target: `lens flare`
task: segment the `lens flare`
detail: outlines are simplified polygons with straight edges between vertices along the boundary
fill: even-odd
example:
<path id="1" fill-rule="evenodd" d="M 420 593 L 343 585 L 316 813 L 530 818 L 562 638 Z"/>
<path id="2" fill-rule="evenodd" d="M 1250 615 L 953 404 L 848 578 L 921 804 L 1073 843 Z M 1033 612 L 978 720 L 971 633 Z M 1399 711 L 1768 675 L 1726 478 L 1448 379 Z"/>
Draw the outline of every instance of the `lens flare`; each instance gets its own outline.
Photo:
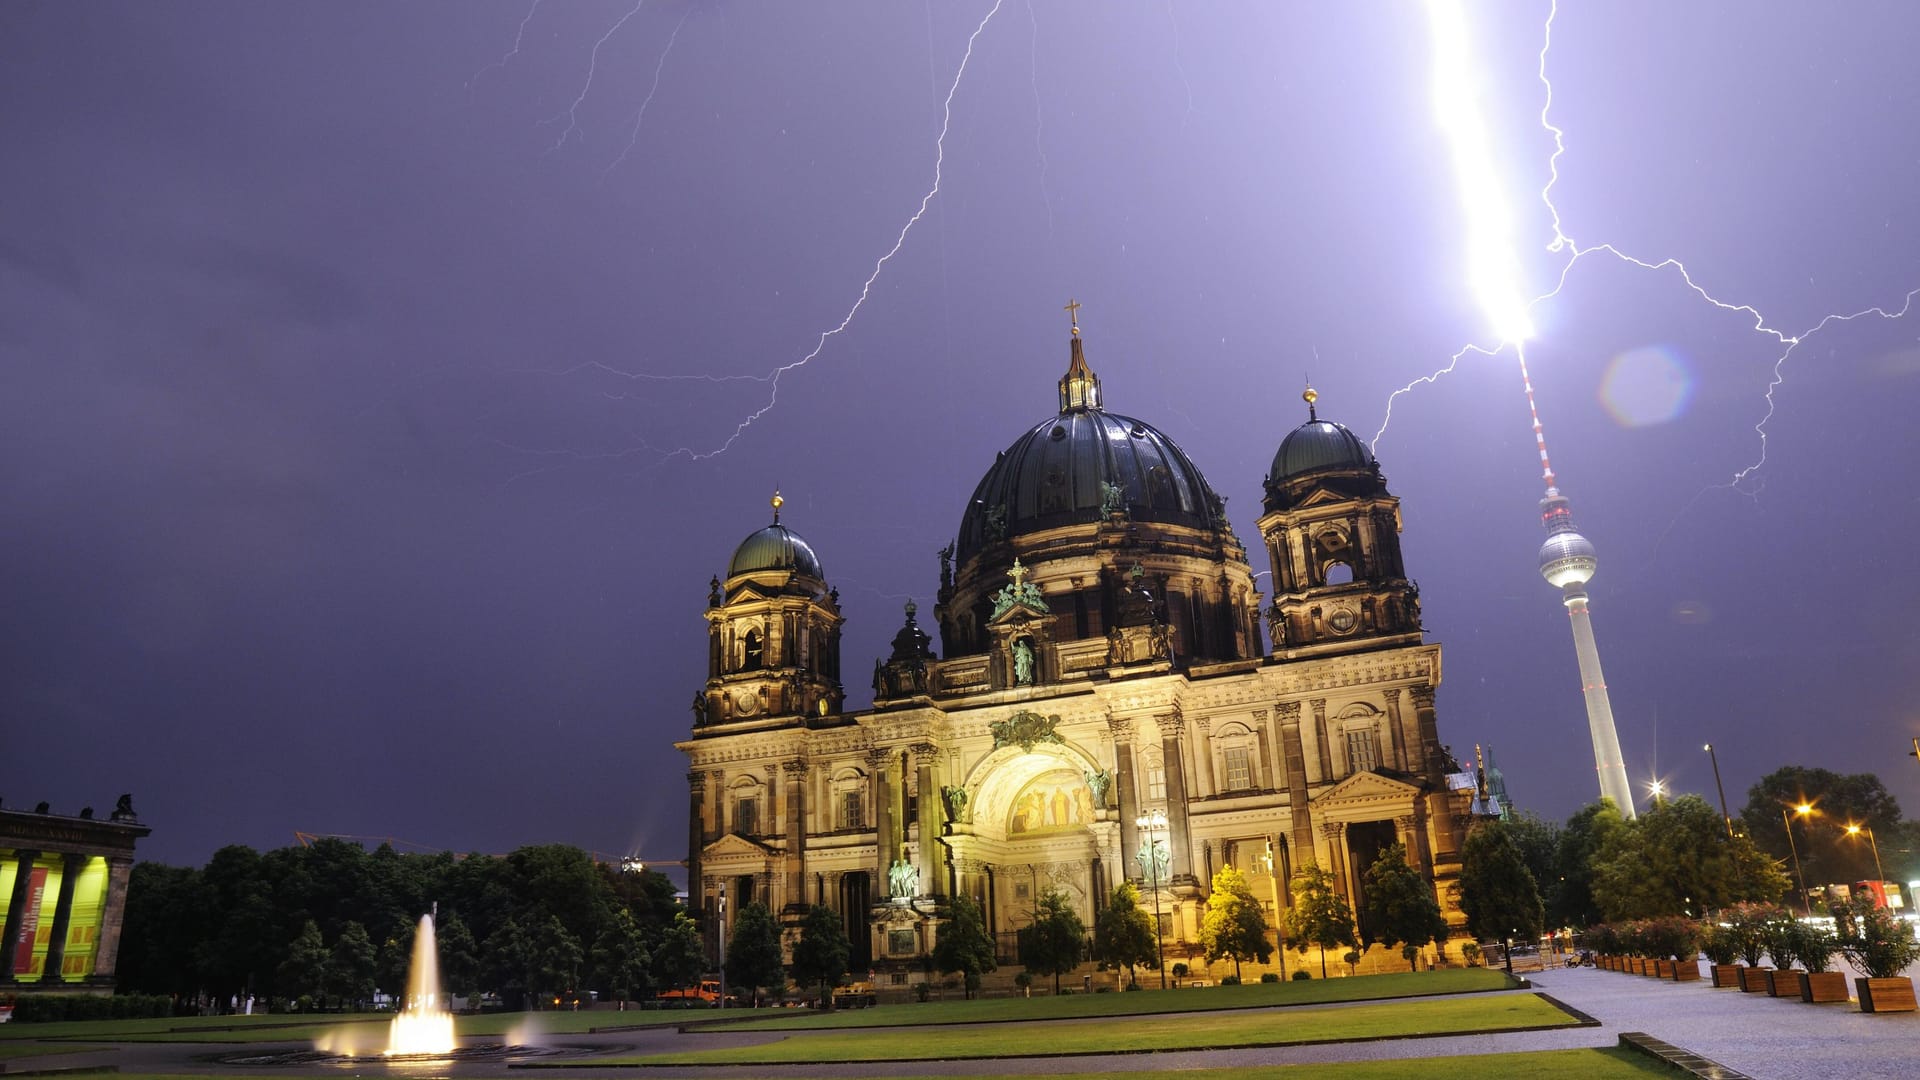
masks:
<path id="1" fill-rule="evenodd" d="M 1669 346 L 1645 346 L 1618 355 L 1612 359 L 1602 377 L 1599 392 L 1601 402 L 1615 421 L 1627 428 L 1666 423 L 1677 418 L 1684 412 L 1692 394 L 1693 380 L 1689 365 Z"/>

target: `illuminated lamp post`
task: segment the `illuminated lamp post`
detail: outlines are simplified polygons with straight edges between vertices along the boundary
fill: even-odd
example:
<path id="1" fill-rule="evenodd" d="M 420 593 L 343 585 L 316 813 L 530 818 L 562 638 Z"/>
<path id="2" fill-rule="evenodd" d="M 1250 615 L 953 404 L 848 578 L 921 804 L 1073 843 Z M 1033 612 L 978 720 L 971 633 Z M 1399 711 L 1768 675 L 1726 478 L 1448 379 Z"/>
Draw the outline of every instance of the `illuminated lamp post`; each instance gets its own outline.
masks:
<path id="1" fill-rule="evenodd" d="M 1803 907 L 1810 918 L 1812 914 L 1810 900 L 1797 852 L 1797 847 L 1792 830 L 1792 822 L 1787 813 L 1787 808 L 1783 807 L 1782 814 L 1795 867 L 1795 871 L 1803 901 Z M 1808 816 L 1814 810 L 1811 805 L 1803 802 L 1792 808 L 1795 814 L 1802 817 Z"/>
<path id="2" fill-rule="evenodd" d="M 1651 805 L 1657 807 L 1666 793 L 1665 783 L 1661 780 L 1656 778 L 1649 782 L 1648 787 Z"/>
<path id="3" fill-rule="evenodd" d="M 1716 781 L 1716 787 L 1729 839 L 1733 838 L 1734 832 L 1732 827 L 1720 774 L 1714 749 L 1711 743 L 1706 743 L 1703 748 L 1709 755 Z"/>
<path id="4" fill-rule="evenodd" d="M 1848 836 L 1857 838 L 1863 830 L 1867 836 L 1874 856 L 1877 880 L 1883 882 L 1885 878 L 1877 848 L 1877 841 L 1870 827 L 1850 823 L 1844 828 Z"/>
<path id="5" fill-rule="evenodd" d="M 718 920 L 717 924 L 719 961 L 719 1007 L 723 1010 L 726 1006 L 725 960 L 726 956 L 725 936 L 726 924 L 726 887 L 723 882 L 719 887 L 718 898 Z"/>
<path id="6" fill-rule="evenodd" d="M 1156 960 L 1160 970 L 1161 989 L 1167 989 L 1167 979 L 1162 940 L 1161 909 L 1158 869 L 1160 863 L 1158 835 L 1168 829 L 1168 820 L 1163 810 L 1156 809 L 1150 813 L 1136 818 L 1136 825 L 1148 832 L 1148 846 L 1144 857 L 1151 874 L 1151 884 L 1154 894 Z"/>

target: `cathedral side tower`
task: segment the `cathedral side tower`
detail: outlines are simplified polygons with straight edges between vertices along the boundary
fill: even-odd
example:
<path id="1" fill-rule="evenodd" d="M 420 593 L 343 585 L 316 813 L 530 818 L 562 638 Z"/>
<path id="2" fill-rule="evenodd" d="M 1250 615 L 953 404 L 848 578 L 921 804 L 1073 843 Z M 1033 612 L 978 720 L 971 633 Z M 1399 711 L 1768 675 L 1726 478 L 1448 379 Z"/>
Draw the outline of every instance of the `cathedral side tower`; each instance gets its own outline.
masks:
<path id="1" fill-rule="evenodd" d="M 760 728 L 804 726 L 809 718 L 839 714 L 844 697 L 840 676 L 840 634 L 842 622 L 837 592 L 827 586 L 818 558 L 806 541 L 779 521 L 782 498 L 775 493 L 773 523 L 747 537 L 734 552 L 724 584 L 716 577 L 711 583 L 708 609 L 709 675 L 694 703 L 694 737 Z"/>
<path id="2" fill-rule="evenodd" d="M 1343 425 L 1317 418 L 1315 392 L 1309 388 L 1303 396 L 1309 407 L 1309 420 L 1286 436 L 1277 452 L 1265 484 L 1265 513 L 1257 523 L 1272 564 L 1274 602 L 1268 613 L 1275 657 L 1294 659 L 1421 642 L 1418 587 L 1407 578 L 1399 547 L 1399 501 L 1388 490 L 1378 464 L 1363 442 Z"/>

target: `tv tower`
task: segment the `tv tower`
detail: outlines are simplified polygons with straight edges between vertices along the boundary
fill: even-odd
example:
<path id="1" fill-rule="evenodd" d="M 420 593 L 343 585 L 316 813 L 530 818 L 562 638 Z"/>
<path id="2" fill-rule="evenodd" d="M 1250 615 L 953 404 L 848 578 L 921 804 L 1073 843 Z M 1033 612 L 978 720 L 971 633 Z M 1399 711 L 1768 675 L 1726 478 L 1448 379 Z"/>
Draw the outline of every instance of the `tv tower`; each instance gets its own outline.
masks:
<path id="1" fill-rule="evenodd" d="M 1546 486 L 1541 504 L 1542 521 L 1548 535 L 1540 550 L 1540 572 L 1548 583 L 1560 589 L 1570 617 L 1601 794 L 1611 799 L 1625 818 L 1636 816 L 1588 609 L 1588 595 L 1585 586 L 1598 568 L 1594 545 L 1576 530 L 1568 499 L 1558 491 L 1550 464 L 1522 346 L 1516 346 Z"/>

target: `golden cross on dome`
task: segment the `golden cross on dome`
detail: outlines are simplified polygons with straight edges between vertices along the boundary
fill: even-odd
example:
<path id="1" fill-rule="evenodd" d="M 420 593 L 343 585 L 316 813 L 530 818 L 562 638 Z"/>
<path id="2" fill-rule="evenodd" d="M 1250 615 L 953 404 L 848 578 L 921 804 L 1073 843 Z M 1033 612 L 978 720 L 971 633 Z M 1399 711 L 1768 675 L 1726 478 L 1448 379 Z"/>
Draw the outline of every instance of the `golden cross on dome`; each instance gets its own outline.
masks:
<path id="1" fill-rule="evenodd" d="M 784 504 L 784 500 L 777 488 L 770 501 L 774 514 L 774 523 L 778 524 L 780 509 Z"/>
<path id="2" fill-rule="evenodd" d="M 1072 325 L 1072 335 L 1078 337 L 1077 312 L 1082 306 L 1077 300 L 1070 298 L 1070 302 L 1062 308 L 1069 312 Z"/>
<path id="3" fill-rule="evenodd" d="M 1012 580 L 1016 590 L 1020 587 L 1029 572 L 1016 557 L 1012 568 L 1007 572 L 1007 576 Z"/>

